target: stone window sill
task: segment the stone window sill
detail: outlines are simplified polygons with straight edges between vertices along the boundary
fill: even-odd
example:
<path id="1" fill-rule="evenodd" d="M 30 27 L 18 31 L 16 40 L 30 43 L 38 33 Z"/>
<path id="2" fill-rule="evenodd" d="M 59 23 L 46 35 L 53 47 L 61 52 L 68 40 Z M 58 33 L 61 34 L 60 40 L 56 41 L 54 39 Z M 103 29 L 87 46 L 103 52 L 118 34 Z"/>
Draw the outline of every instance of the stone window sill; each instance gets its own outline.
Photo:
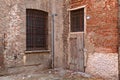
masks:
<path id="1" fill-rule="evenodd" d="M 25 51 L 25 54 L 38 53 L 49 53 L 51 51 L 49 50 L 34 50 L 32 51 Z"/>

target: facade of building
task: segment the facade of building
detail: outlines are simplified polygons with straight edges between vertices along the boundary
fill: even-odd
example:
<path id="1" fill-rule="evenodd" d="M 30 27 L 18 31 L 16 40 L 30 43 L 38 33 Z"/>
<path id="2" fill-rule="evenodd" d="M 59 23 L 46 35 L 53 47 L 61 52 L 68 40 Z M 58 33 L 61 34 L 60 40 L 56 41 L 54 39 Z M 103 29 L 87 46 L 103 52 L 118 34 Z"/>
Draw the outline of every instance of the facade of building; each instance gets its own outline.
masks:
<path id="1" fill-rule="evenodd" d="M 40 69 L 47 68 L 52 68 L 50 67 L 59 68 L 63 68 L 72 70 L 85 72 L 95 76 L 114 80 L 118 80 L 118 59 L 119 33 L 118 24 L 119 20 L 118 19 L 119 6 L 117 0 L 1 0 L 0 3 L 0 59 L 0 69 L 4 71 L 5 70 L 9 72 L 14 69 L 32 66 L 38 66 L 34 68 L 38 68 Z"/>
<path id="2" fill-rule="evenodd" d="M 83 33 L 72 33 L 69 29 L 68 36 L 68 45 L 71 44 L 68 47 L 69 50 L 73 49 L 71 52 L 73 51 L 77 51 L 72 47 L 75 46 L 75 37 L 77 42 L 78 35 L 77 38 L 74 36 L 78 34 L 79 34 L 79 36 L 84 33 L 84 40 L 83 38 L 84 46 L 84 61 L 85 71 L 89 73 L 98 76 L 96 75 L 103 77 L 108 77 L 113 79 L 113 78 L 117 77 L 118 71 L 118 1 L 114 0 L 98 0 L 71 0 L 71 1 L 68 8 L 67 7 L 68 15 L 69 19 L 66 21 L 69 21 L 71 17 L 72 11 L 76 11 L 82 9 L 84 9 L 84 29 L 85 29 Z M 73 55 L 74 57 L 71 57 L 71 55 L 75 52 L 71 53 L 69 52 L 68 56 L 70 56 L 69 59 L 68 59 L 71 64 L 71 62 L 72 58 L 74 61 L 76 61 L 76 58 L 74 59 L 75 56 L 75 54 Z M 75 62 L 74 63 L 73 61 L 74 66 L 72 67 L 76 66 Z M 70 26 L 69 28 L 71 27 L 69 23 L 68 25 Z M 74 37 L 74 39 L 72 38 L 70 37 Z M 72 66 L 69 64 L 68 62 L 69 66 Z M 70 23 L 72 22 L 67 22 Z M 77 45 L 76 47 L 78 47 Z M 72 44 L 74 45 L 71 45 Z"/>

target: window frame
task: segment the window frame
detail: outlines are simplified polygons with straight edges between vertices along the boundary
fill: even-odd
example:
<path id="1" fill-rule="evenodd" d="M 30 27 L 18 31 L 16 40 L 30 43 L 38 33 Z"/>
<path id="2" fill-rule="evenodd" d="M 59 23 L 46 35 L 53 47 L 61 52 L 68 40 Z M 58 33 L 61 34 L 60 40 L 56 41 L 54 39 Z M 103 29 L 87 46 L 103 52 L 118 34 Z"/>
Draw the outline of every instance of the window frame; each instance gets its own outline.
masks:
<path id="1" fill-rule="evenodd" d="M 43 51 L 43 50 L 48 50 L 48 17 L 49 17 L 49 15 L 48 12 L 42 10 L 38 10 L 38 9 L 26 9 L 26 51 L 39 51 L 40 50 L 40 51 Z M 36 11 L 47 14 L 47 16 L 44 17 L 42 16 L 42 18 L 44 18 L 45 19 L 45 22 L 46 24 L 45 24 L 45 28 L 44 28 L 45 30 L 44 30 L 45 32 L 42 33 L 47 33 L 45 35 L 43 35 L 45 39 L 45 44 L 43 44 L 43 45 L 46 45 L 41 47 L 39 46 L 39 48 L 37 48 L 37 44 L 36 43 L 38 43 L 34 41 L 34 43 L 33 44 L 30 42 L 30 44 L 35 45 L 36 46 L 28 47 L 29 42 L 27 41 L 28 40 L 28 34 L 29 32 L 27 31 L 29 26 L 27 25 L 27 18 L 28 18 L 27 12 L 28 12 L 28 10 L 30 11 L 31 10 L 32 14 L 35 15 L 34 17 L 36 16 L 41 17 L 41 16 L 39 16 L 34 14 L 34 11 Z M 36 35 L 37 33 L 33 35 L 33 34 L 30 34 L 29 36 L 32 36 L 33 39 L 34 35 Z M 38 25 L 40 29 L 42 27 L 40 26 L 42 24 Z M 37 25 L 37 24 L 31 26 L 34 26 Z M 35 27 L 37 31 L 37 27 Z M 34 28 L 31 28 L 31 30 Z M 35 30 L 33 30 L 34 32 Z M 37 36 L 36 39 L 37 39 Z M 45 36 L 47 36 L 45 37 Z M 30 14 L 30 13 L 29 14 Z M 37 18 L 36 18 L 37 19 Z M 46 18 L 46 19 L 45 19 Z M 34 21 L 35 22 L 35 21 Z M 44 24 L 43 24 L 44 25 Z M 34 44 L 35 43 L 35 44 Z M 42 44 L 41 45 L 42 45 Z"/>
<path id="2" fill-rule="evenodd" d="M 67 9 L 67 10 L 69 13 L 69 33 L 72 34 L 82 33 L 86 34 L 86 9 L 87 11 L 86 5 L 82 5 L 84 6 L 80 6 L 73 8 Z M 84 31 L 82 32 L 71 32 L 71 13 L 70 15 L 71 11 L 80 9 L 84 8 Z"/>
<path id="3" fill-rule="evenodd" d="M 84 8 L 78 9 L 77 10 L 72 10 L 72 11 L 70 11 L 70 21 L 71 21 L 71 23 L 70 22 L 71 26 L 70 26 L 70 32 L 84 32 Z M 82 19 L 79 19 L 82 18 Z M 83 16 L 81 17 L 81 16 Z M 76 18 L 77 17 L 77 18 Z M 76 20 L 77 19 L 77 20 Z"/>

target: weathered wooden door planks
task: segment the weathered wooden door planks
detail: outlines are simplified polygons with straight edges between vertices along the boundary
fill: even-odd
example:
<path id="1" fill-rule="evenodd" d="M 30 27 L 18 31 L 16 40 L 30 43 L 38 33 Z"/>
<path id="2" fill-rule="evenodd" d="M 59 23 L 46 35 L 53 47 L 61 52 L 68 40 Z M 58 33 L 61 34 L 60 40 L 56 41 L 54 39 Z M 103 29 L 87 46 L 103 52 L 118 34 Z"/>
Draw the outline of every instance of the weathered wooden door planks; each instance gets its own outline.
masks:
<path id="1" fill-rule="evenodd" d="M 69 55 L 69 67 L 70 69 L 84 72 L 84 8 L 81 9 L 73 10 L 70 12 L 70 24 L 71 22 L 70 27 L 70 31 L 71 29 L 69 36 L 69 50 L 70 48 L 69 52 L 70 50 Z"/>

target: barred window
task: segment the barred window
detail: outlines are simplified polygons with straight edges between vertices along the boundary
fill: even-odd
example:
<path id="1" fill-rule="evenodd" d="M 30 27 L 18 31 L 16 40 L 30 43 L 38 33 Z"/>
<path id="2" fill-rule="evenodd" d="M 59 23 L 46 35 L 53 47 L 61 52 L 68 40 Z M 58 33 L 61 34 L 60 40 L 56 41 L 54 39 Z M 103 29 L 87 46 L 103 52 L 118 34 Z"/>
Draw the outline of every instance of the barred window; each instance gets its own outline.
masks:
<path id="1" fill-rule="evenodd" d="M 27 37 L 26 35 L 26 44 L 27 50 L 46 50 L 48 46 L 47 45 L 48 30 L 48 13 L 44 11 L 32 9 L 27 9 L 26 12 L 26 27 L 27 27 L 26 31 L 27 29 L 26 33 Z"/>
<path id="2" fill-rule="evenodd" d="M 75 10 L 74 10 L 70 12 L 70 16 L 71 15 L 70 17 L 71 21 L 70 19 L 71 23 L 71 32 L 83 32 L 84 30 L 84 8 L 81 9 Z"/>

